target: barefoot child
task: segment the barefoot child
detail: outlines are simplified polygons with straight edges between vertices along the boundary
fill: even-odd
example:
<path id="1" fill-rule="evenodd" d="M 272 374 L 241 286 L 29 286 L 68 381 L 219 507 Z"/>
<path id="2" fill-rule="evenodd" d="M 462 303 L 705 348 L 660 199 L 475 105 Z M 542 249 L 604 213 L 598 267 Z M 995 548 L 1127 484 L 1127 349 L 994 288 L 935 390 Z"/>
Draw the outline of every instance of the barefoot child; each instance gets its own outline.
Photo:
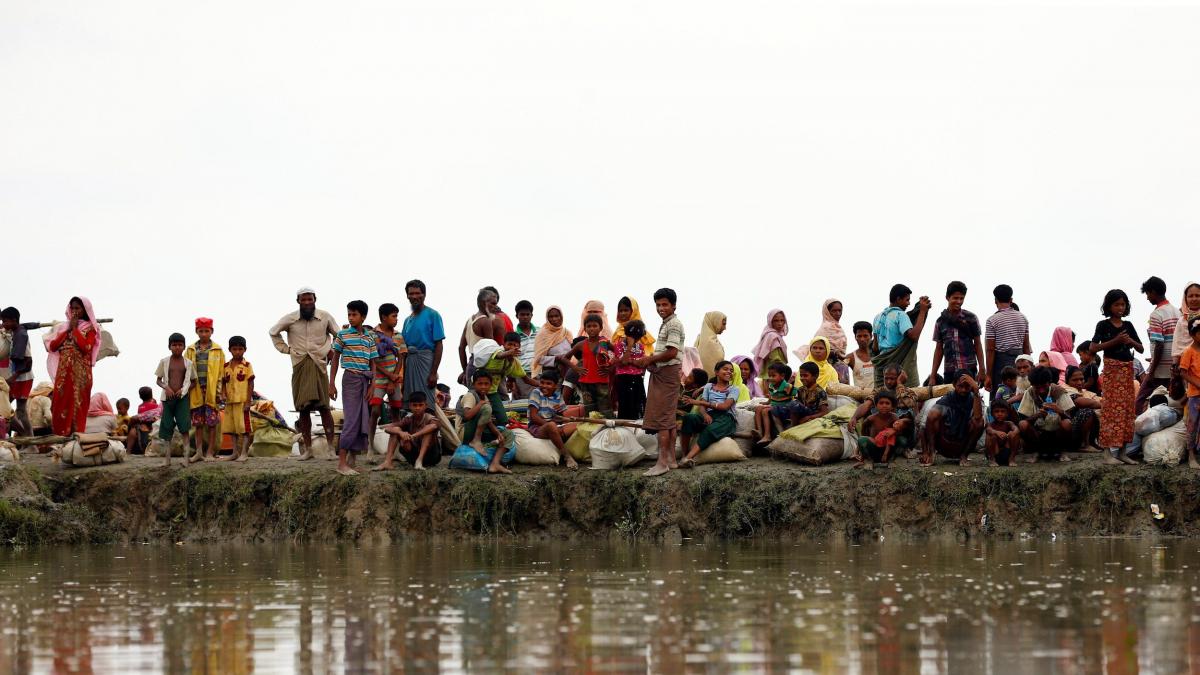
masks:
<path id="1" fill-rule="evenodd" d="M 1018 390 L 1018 386 L 1019 374 L 1017 368 L 1010 366 L 1005 366 L 1000 373 L 1001 384 L 995 390 L 994 400 L 1003 401 L 1013 409 L 1017 407 L 1022 399 L 1023 393 Z"/>
<path id="2" fill-rule="evenodd" d="M 1086 340 L 1079 344 L 1077 353 L 1080 363 L 1080 368 L 1083 372 L 1084 376 L 1084 381 L 1083 388 L 1091 392 L 1096 395 L 1101 395 L 1100 369 L 1096 356 L 1091 352 L 1091 340 Z"/>
<path id="3" fill-rule="evenodd" d="M 250 408 L 254 386 L 255 375 L 251 364 L 244 359 L 246 348 L 246 339 L 241 336 L 234 336 L 229 339 L 228 344 L 231 360 L 225 364 L 224 372 L 222 377 L 223 397 L 225 401 L 225 412 L 222 424 L 222 433 L 233 435 L 233 455 L 229 458 L 241 462 L 247 461 L 252 432 L 252 426 L 250 420 Z"/>
<path id="4" fill-rule="evenodd" d="M 565 407 L 563 399 L 558 390 L 557 381 L 551 375 L 550 371 L 544 370 L 539 380 L 539 387 L 529 394 L 529 425 L 533 437 L 551 440 L 559 454 L 562 461 L 568 469 L 574 470 L 579 467 L 573 457 L 566 452 L 563 437 L 563 432 L 558 425 Z"/>
<path id="5" fill-rule="evenodd" d="M 819 366 L 812 361 L 806 361 L 798 366 L 797 377 L 799 384 L 795 389 L 795 399 L 789 406 L 789 411 L 791 426 L 796 426 L 823 416 L 829 412 L 827 393 L 818 383 L 820 372 Z"/>
<path id="6" fill-rule="evenodd" d="M 411 414 L 398 422 L 387 425 L 382 429 L 390 436 L 384 461 L 374 471 L 384 471 L 393 469 L 393 458 L 398 449 L 403 458 L 411 464 L 416 471 L 424 471 L 427 463 L 431 466 L 435 466 L 440 462 L 441 454 L 437 419 L 428 412 L 428 402 L 426 393 L 422 391 L 411 392 L 407 402 Z"/>
<path id="7" fill-rule="evenodd" d="M 1200 469 L 1200 462 L 1197 457 L 1200 440 L 1200 316 L 1189 320 L 1187 327 L 1188 333 L 1193 343 L 1180 355 L 1179 374 L 1187 384 L 1187 455 L 1189 468 Z"/>
<path id="8" fill-rule="evenodd" d="M 137 414 L 130 419 L 130 426 L 126 440 L 126 448 L 132 454 L 144 454 L 149 444 L 149 436 L 153 423 L 160 418 L 162 410 L 161 404 L 154 400 L 152 387 L 144 386 L 139 389 L 139 398 L 141 402 L 137 410 Z"/>
<path id="9" fill-rule="evenodd" d="M 369 446 L 374 440 L 376 427 L 382 412 L 382 407 L 386 398 L 390 408 L 390 419 L 393 423 L 399 421 L 403 414 L 404 401 L 403 392 L 403 378 L 407 347 L 401 334 L 396 331 L 399 319 L 399 308 L 391 303 L 384 303 L 379 308 L 380 323 L 375 327 L 374 332 L 379 354 L 370 402 L 370 422 L 368 432 Z"/>
<path id="10" fill-rule="evenodd" d="M 1102 387 L 1104 403 L 1100 411 L 1099 445 L 1106 450 L 1104 461 L 1111 464 L 1119 462 L 1135 464 L 1135 460 L 1128 457 L 1126 446 L 1133 440 L 1134 432 L 1136 393 L 1133 351 L 1141 353 L 1145 350 L 1132 323 L 1123 320 L 1130 312 L 1129 298 L 1122 289 L 1112 289 L 1106 295 L 1102 304 L 1103 319 L 1097 323 L 1090 349 L 1093 354 L 1103 353 Z"/>
<path id="11" fill-rule="evenodd" d="M 507 429 L 502 433 L 495 423 L 492 406 L 489 401 L 489 393 L 493 384 L 491 374 L 482 369 L 473 373 L 472 390 L 465 394 L 461 400 L 463 425 L 463 442 L 471 447 L 483 457 L 487 457 L 483 443 L 490 439 L 500 439 L 487 471 L 491 473 L 512 473 L 501 464 L 502 447 L 507 439 Z"/>
<path id="12" fill-rule="evenodd" d="M 356 475 L 360 473 L 354 468 L 357 456 L 367 449 L 370 411 L 369 402 L 379 354 L 374 332 L 363 327 L 368 310 L 366 303 L 361 300 L 354 300 L 347 304 L 347 319 L 350 327 L 338 331 L 333 340 L 329 376 L 329 399 L 337 400 L 336 376 L 339 366 L 343 368 L 342 385 L 343 395 L 343 425 L 338 444 L 338 473 L 345 475 Z"/>
<path id="13" fill-rule="evenodd" d="M 776 429 L 781 432 L 790 418 L 790 406 L 795 397 L 794 386 L 790 383 L 791 375 L 790 369 L 786 364 L 777 362 L 769 365 L 767 375 L 767 392 L 768 404 L 760 405 L 756 410 L 756 429 L 760 436 L 759 444 L 766 445 L 774 439 Z"/>
<path id="14" fill-rule="evenodd" d="M 578 374 L 578 385 L 586 413 L 599 412 L 606 418 L 611 418 L 613 414 L 610 397 L 610 367 L 612 360 L 612 347 L 608 339 L 601 334 L 604 319 L 598 314 L 590 314 L 585 317 L 584 328 L 587 336 L 585 340 L 577 344 L 566 354 L 557 358 L 557 363 L 561 366 L 571 369 Z M 570 362 L 572 358 L 576 359 L 575 363 Z"/>
<path id="15" fill-rule="evenodd" d="M 506 397 L 503 391 L 503 384 L 510 379 L 536 386 L 536 382 L 529 377 L 520 361 L 522 347 L 520 334 L 514 331 L 507 333 L 504 337 L 503 347 L 492 354 L 482 366 L 477 366 L 492 377 L 488 397 L 493 413 L 494 422 L 497 427 L 503 429 L 509 424 L 506 407 Z"/>
<path id="16" fill-rule="evenodd" d="M 111 435 L 116 438 L 125 439 L 129 434 L 131 423 L 131 418 L 129 414 L 130 402 L 127 398 L 121 398 L 116 401 L 116 416 L 114 429 Z"/>
<path id="17" fill-rule="evenodd" d="M 1003 399 L 999 399 L 991 405 L 991 412 L 992 420 L 985 429 L 985 451 L 990 466 L 1012 466 L 1021 449 L 1021 439 L 1020 432 L 1017 426 L 1010 418 L 1013 412 L 1010 406 Z"/>
<path id="18" fill-rule="evenodd" d="M 856 350 L 847 355 L 846 361 L 853 374 L 853 383 L 855 387 L 874 389 L 874 366 L 871 360 L 869 349 L 872 337 L 872 323 L 864 321 L 858 321 L 853 326 L 853 333 L 857 346 Z"/>
<path id="19" fill-rule="evenodd" d="M 882 390 L 875 398 L 875 413 L 867 417 L 863 423 L 863 434 L 858 437 L 859 456 L 857 466 L 872 467 L 876 464 L 886 467 L 890 461 L 896 442 L 898 416 L 894 413 L 897 398 L 890 392 Z"/>
<path id="20" fill-rule="evenodd" d="M 195 328 L 198 339 L 185 353 L 185 357 L 193 363 L 198 384 L 190 390 L 191 423 L 195 430 L 195 452 L 188 460 L 189 464 L 200 460 L 214 461 L 220 438 L 218 430 L 220 419 L 218 411 L 220 403 L 220 383 L 224 372 L 225 356 L 220 346 L 212 342 L 213 322 L 211 318 L 201 317 L 195 320 Z"/>
<path id="21" fill-rule="evenodd" d="M 162 412 L 159 435 L 164 444 L 165 464 L 169 466 L 171 457 L 171 445 L 174 433 L 177 429 L 184 438 L 184 444 L 190 429 L 190 403 L 187 397 L 190 391 L 196 384 L 196 376 L 193 363 L 183 355 L 185 347 L 185 339 L 180 333 L 174 333 L 169 338 L 170 355 L 161 360 L 155 373 L 157 385 L 162 389 Z"/>

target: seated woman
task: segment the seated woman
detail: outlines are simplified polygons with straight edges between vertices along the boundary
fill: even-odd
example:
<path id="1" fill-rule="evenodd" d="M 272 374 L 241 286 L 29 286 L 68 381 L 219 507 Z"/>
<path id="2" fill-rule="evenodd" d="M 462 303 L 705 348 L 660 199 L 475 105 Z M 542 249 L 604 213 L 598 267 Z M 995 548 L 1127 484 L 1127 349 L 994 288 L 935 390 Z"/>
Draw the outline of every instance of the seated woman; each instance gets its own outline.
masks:
<path id="1" fill-rule="evenodd" d="M 106 394 L 102 393 L 97 393 L 91 396 L 88 408 L 84 433 L 101 433 L 112 435 L 116 429 L 117 423 L 116 414 Z"/>
<path id="2" fill-rule="evenodd" d="M 704 449 L 723 438 L 730 437 L 736 430 L 736 422 L 733 410 L 737 400 L 738 392 L 732 383 L 734 365 L 728 361 L 721 361 L 716 364 L 716 377 L 714 382 L 705 385 L 696 398 L 685 397 L 684 402 L 697 407 L 700 411 L 686 414 L 683 418 L 680 432 L 681 446 L 689 449 L 687 455 L 680 463 L 680 467 L 691 467 L 695 465 L 695 457 Z"/>
<path id="3" fill-rule="evenodd" d="M 1068 366 L 1066 370 L 1066 390 L 1075 406 L 1071 419 L 1073 433 L 1075 441 L 1073 446 L 1082 452 L 1101 452 L 1100 448 L 1094 445 L 1098 429 L 1098 412 L 1102 407 L 1103 401 L 1085 388 L 1085 374 L 1079 366 Z"/>
<path id="4" fill-rule="evenodd" d="M 966 370 L 956 372 L 953 392 L 940 398 L 928 414 L 924 428 L 921 462 L 921 466 L 933 466 L 935 452 L 949 458 L 958 459 L 961 466 L 967 466 L 970 452 L 976 448 L 986 426 L 978 384 Z"/>
<path id="5" fill-rule="evenodd" d="M 1073 426 L 1071 421 L 1075 404 L 1065 389 L 1057 385 L 1058 373 L 1051 367 L 1039 366 L 1031 371 L 1029 377 L 1030 387 L 1022 398 L 1017 411 L 1021 418 L 1019 425 L 1025 448 L 1030 453 L 1025 462 L 1036 462 L 1039 457 L 1061 461 L 1070 461 L 1062 450 L 1071 447 Z"/>

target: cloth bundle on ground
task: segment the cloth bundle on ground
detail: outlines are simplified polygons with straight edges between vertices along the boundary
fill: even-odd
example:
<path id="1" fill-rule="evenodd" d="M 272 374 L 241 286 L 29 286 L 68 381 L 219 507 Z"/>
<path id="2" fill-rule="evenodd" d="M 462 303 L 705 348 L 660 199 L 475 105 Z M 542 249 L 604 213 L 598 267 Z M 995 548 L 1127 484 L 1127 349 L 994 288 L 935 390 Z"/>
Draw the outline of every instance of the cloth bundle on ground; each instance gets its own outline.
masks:
<path id="1" fill-rule="evenodd" d="M 9 442 L 5 441 L 0 441 L 0 462 L 20 462 L 20 453 L 16 446 Z"/>
<path id="2" fill-rule="evenodd" d="M 748 458 L 732 437 L 725 437 L 714 443 L 703 450 L 695 457 L 695 462 L 699 464 L 718 463 L 740 461 Z"/>
<path id="3" fill-rule="evenodd" d="M 267 425 L 259 428 L 253 433 L 252 440 L 249 450 L 249 455 L 253 457 L 285 457 L 291 455 L 294 444 L 300 441 L 301 436 L 292 432 L 285 428 Z"/>
<path id="4" fill-rule="evenodd" d="M 110 440 L 106 434 L 77 434 L 72 440 L 64 444 L 54 451 L 57 459 L 66 465 L 79 467 L 96 466 L 124 462 L 126 454 L 126 448 L 120 441 Z"/>
<path id="5" fill-rule="evenodd" d="M 10 402 L 10 391 L 9 386 L 5 380 L 0 379 L 0 418 L 9 419 L 13 417 L 14 412 Z"/>
<path id="6" fill-rule="evenodd" d="M 454 452 L 449 463 L 449 468 L 481 472 L 486 471 L 498 448 L 497 443 L 494 441 L 483 446 L 486 457 L 477 452 L 468 445 L 460 445 Z M 508 445 L 503 448 L 503 454 L 501 458 L 501 463 L 507 466 L 513 463 L 516 453 L 516 445 L 513 435 L 508 436 Z"/>
<path id="7" fill-rule="evenodd" d="M 519 464 L 532 465 L 556 465 L 559 461 L 559 455 L 553 443 L 549 440 L 536 438 L 526 429 L 512 429 L 516 446 L 515 462 Z"/>
<path id="8" fill-rule="evenodd" d="M 831 397 L 847 397 L 860 402 L 869 397 L 875 392 L 875 388 L 857 387 L 834 382 L 825 387 L 827 394 Z M 924 401 L 939 398 L 948 394 L 953 390 L 953 384 L 943 384 L 939 385 L 911 387 L 918 401 Z"/>
<path id="9" fill-rule="evenodd" d="M 1186 422 L 1182 420 L 1172 426 L 1150 434 L 1143 439 L 1142 444 L 1143 459 L 1149 464 L 1155 464 L 1174 465 L 1179 463 L 1184 455 L 1188 440 Z"/>
<path id="10" fill-rule="evenodd" d="M 640 461 L 657 455 L 657 440 L 653 436 L 642 434 L 640 438 L 633 428 L 615 426 L 611 421 L 607 423 L 593 435 L 588 444 L 593 469 L 616 469 L 635 464 Z"/>
<path id="11" fill-rule="evenodd" d="M 601 429 L 603 420 L 599 413 L 592 413 L 589 417 L 600 418 L 596 424 L 584 423 L 578 424 L 576 430 L 565 443 L 564 447 L 571 456 L 578 461 L 591 461 L 590 442 L 594 434 Z"/>
<path id="12" fill-rule="evenodd" d="M 168 447 L 168 443 L 158 437 L 157 426 L 151 431 L 152 439 L 144 454 L 148 457 L 164 457 L 169 450 L 172 457 L 184 457 L 189 448 L 187 446 L 188 437 L 182 436 L 178 433 L 174 435 Z"/>
<path id="13" fill-rule="evenodd" d="M 846 427 L 855 410 L 853 403 L 838 407 L 825 416 L 793 427 L 783 432 L 767 447 L 774 457 L 818 465 L 849 458 L 854 454 L 857 447 L 857 441 Z"/>

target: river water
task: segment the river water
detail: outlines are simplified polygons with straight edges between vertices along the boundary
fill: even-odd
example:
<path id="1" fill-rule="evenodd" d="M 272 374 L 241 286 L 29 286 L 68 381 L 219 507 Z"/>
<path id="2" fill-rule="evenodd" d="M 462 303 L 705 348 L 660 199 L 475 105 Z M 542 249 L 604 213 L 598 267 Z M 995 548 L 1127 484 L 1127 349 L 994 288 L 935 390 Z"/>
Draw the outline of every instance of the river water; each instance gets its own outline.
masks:
<path id="1" fill-rule="evenodd" d="M 1072 672 L 1085 673 L 1180 672 L 1200 670 L 1200 542 L 1089 539 L 921 543 L 743 544 L 622 545 L 608 543 L 335 545 L 200 545 L 67 548 L 0 552 L 0 672 L 421 672 L 434 671 L 775 672 L 1001 673 Z"/>

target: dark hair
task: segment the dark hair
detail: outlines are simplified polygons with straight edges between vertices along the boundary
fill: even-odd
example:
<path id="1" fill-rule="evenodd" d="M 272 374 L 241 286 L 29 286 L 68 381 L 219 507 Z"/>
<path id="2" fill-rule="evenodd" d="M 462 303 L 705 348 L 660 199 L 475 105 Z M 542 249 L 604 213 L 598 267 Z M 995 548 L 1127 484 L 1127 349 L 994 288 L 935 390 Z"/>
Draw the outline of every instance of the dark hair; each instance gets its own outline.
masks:
<path id="1" fill-rule="evenodd" d="M 602 317 L 598 314 L 587 314 L 584 319 L 583 324 L 585 328 L 589 323 L 594 323 L 603 328 L 603 321 Z"/>
<path id="2" fill-rule="evenodd" d="M 369 307 L 365 301 L 359 300 L 354 300 L 350 302 L 346 306 L 348 312 L 356 312 L 365 318 L 369 310 Z"/>
<path id="3" fill-rule="evenodd" d="M 547 369 L 542 370 L 539 376 L 539 381 L 548 381 L 556 383 L 558 382 L 557 373 L 552 369 L 547 368 Z"/>
<path id="4" fill-rule="evenodd" d="M 409 281 L 405 285 L 405 289 L 406 293 L 409 288 L 418 288 L 422 293 L 426 293 L 426 286 L 424 282 L 418 279 L 414 279 Z"/>
<path id="5" fill-rule="evenodd" d="M 1120 289 L 1112 289 L 1106 293 L 1101 309 L 1104 317 L 1113 317 L 1111 309 L 1113 305 L 1119 300 L 1124 300 L 1126 306 L 1124 314 L 1120 315 L 1123 317 L 1128 316 L 1131 308 L 1129 299 L 1126 293 Z"/>
<path id="6" fill-rule="evenodd" d="M 624 328 L 625 334 L 629 337 L 636 339 L 640 339 L 646 335 L 646 328 L 644 322 L 640 320 L 631 320 L 625 323 Z"/>
<path id="7" fill-rule="evenodd" d="M 791 369 L 787 364 L 780 362 L 772 362 L 767 369 L 768 373 L 773 372 L 780 374 L 785 380 L 791 376 Z"/>
<path id="8" fill-rule="evenodd" d="M 724 366 L 728 365 L 733 366 L 732 362 L 727 360 L 723 360 L 718 362 L 714 365 L 714 378 L 717 372 L 721 370 Z"/>
<path id="9" fill-rule="evenodd" d="M 815 377 L 818 377 L 820 373 L 820 369 L 818 365 L 811 361 L 802 362 L 798 367 L 798 371 L 803 371 Z"/>
<path id="10" fill-rule="evenodd" d="M 703 383 L 708 381 L 708 373 L 704 370 L 700 368 L 693 368 L 690 374 L 692 381 L 696 384 Z"/>
<path id="11" fill-rule="evenodd" d="M 382 319 L 393 314 L 398 314 L 399 309 L 395 304 L 388 302 L 390 303 L 384 303 L 380 305 L 378 310 L 380 319 Z"/>
<path id="12" fill-rule="evenodd" d="M 526 300 L 521 300 L 515 305 L 514 312 L 519 313 L 523 311 L 528 311 L 532 313 L 534 309 L 533 305 L 530 301 Z"/>
<path id="13" fill-rule="evenodd" d="M 80 304 L 81 312 L 81 318 L 86 319 L 91 319 L 87 312 L 87 306 L 83 302 L 81 298 L 77 296 L 73 296 L 69 301 L 68 305 L 76 303 Z"/>
<path id="14" fill-rule="evenodd" d="M 427 403 L 427 394 L 423 391 L 417 391 L 411 392 L 407 399 L 407 403 L 411 404 L 416 403 Z"/>
<path id="15" fill-rule="evenodd" d="M 1196 331 L 1200 330 L 1200 317 L 1194 317 L 1187 323 L 1187 330 L 1189 335 L 1193 335 Z"/>
<path id="16" fill-rule="evenodd" d="M 1003 398 L 998 398 L 991 402 L 990 408 L 993 415 L 994 416 L 996 410 L 1003 410 L 1009 413 L 1013 412 L 1010 406 Z"/>
<path id="17" fill-rule="evenodd" d="M 472 379 L 472 383 L 477 382 L 481 378 L 487 378 L 490 382 L 492 379 L 492 375 L 488 372 L 484 370 L 477 370 L 473 375 Z"/>
<path id="18" fill-rule="evenodd" d="M 178 333 L 172 333 L 167 340 L 169 345 L 178 343 L 181 344 L 186 344 L 186 339 L 182 334 Z"/>
<path id="19" fill-rule="evenodd" d="M 946 298 L 947 298 L 956 293 L 961 293 L 966 296 L 967 292 L 967 287 L 965 283 L 956 280 L 949 283 L 946 289 Z"/>
<path id="20" fill-rule="evenodd" d="M 876 404 L 881 400 L 887 400 L 895 407 L 898 405 L 897 398 L 892 392 L 885 390 L 879 390 L 874 395 L 874 399 Z"/>
<path id="21" fill-rule="evenodd" d="M 1074 365 L 1068 365 L 1065 372 L 1065 381 L 1069 382 L 1069 381 L 1075 373 L 1083 374 L 1083 370 L 1079 367 Z"/>
<path id="22" fill-rule="evenodd" d="M 514 342 L 521 343 L 521 337 L 520 333 L 515 332 L 509 332 L 505 334 L 504 339 L 505 343 Z"/>
<path id="23" fill-rule="evenodd" d="M 974 379 L 971 372 L 965 369 L 959 369 L 953 373 L 953 378 L 952 383 L 955 384 L 964 376 L 970 376 Z"/>
<path id="24" fill-rule="evenodd" d="M 899 374 L 904 372 L 904 369 L 900 364 L 896 363 L 892 363 L 887 365 L 884 371 L 884 374 L 894 372 Z"/>
<path id="25" fill-rule="evenodd" d="M 1013 366 L 1005 366 L 1000 373 L 1000 378 L 1001 382 L 1010 379 L 1019 377 L 1019 371 Z"/>
<path id="26" fill-rule="evenodd" d="M 436 385 L 436 389 L 441 392 L 448 393 L 451 391 L 449 386 L 443 383 L 439 383 Z"/>
<path id="27" fill-rule="evenodd" d="M 1031 372 L 1029 376 L 1030 385 L 1035 385 L 1052 384 L 1057 382 L 1059 378 L 1059 374 L 1057 369 L 1049 366 L 1037 366 Z"/>
<path id="28" fill-rule="evenodd" d="M 576 345 L 583 341 L 587 340 L 587 336 L 576 336 L 572 341 L 572 346 Z"/>
<path id="29" fill-rule="evenodd" d="M 1164 280 L 1156 276 L 1150 276 L 1141 286 L 1141 292 L 1144 293 L 1153 292 L 1160 296 L 1166 295 L 1166 285 Z"/>
<path id="30" fill-rule="evenodd" d="M 141 386 L 138 391 L 139 398 L 144 401 L 150 401 L 153 397 L 153 389 L 148 386 Z"/>
<path id="31" fill-rule="evenodd" d="M 677 296 L 675 291 L 670 288 L 661 288 L 656 290 L 653 296 L 653 300 L 656 302 L 661 299 L 667 299 L 674 306 L 677 302 Z"/>
<path id="32" fill-rule="evenodd" d="M 903 284 L 896 284 L 890 289 L 889 296 L 889 302 L 894 302 L 905 296 L 911 296 L 912 292 L 910 288 Z"/>
<path id="33" fill-rule="evenodd" d="M 122 397 L 115 402 L 115 406 L 119 406 L 123 403 L 127 408 L 130 404 L 129 399 Z"/>
<path id="34" fill-rule="evenodd" d="M 1076 349 L 1076 352 L 1090 352 L 1091 340 L 1085 340 L 1080 343 Z"/>
<path id="35" fill-rule="evenodd" d="M 853 324 L 852 329 L 852 334 L 855 334 L 861 330 L 865 330 L 869 332 L 873 332 L 873 327 L 871 323 L 866 321 L 858 321 Z"/>
<path id="36" fill-rule="evenodd" d="M 825 308 L 827 310 L 832 311 L 833 305 L 843 305 L 844 310 L 844 306 L 842 302 L 838 300 L 834 300 L 826 305 Z"/>
<path id="37" fill-rule="evenodd" d="M 622 296 L 619 300 L 617 304 L 618 311 L 622 306 L 628 307 L 632 311 L 632 300 L 627 296 Z"/>
<path id="38" fill-rule="evenodd" d="M 993 294 L 995 302 L 1001 302 L 1012 303 L 1013 291 L 1012 287 L 1006 284 L 999 284 L 993 290 Z"/>
<path id="39" fill-rule="evenodd" d="M 228 347 L 231 349 L 236 346 L 245 349 L 247 346 L 246 340 L 243 336 L 235 335 L 230 337 L 228 343 Z"/>
<path id="40" fill-rule="evenodd" d="M 1160 394 L 1159 395 L 1151 396 L 1148 401 L 1148 406 L 1151 407 L 1168 403 L 1169 401 L 1168 397 L 1164 395 Z"/>
<path id="41" fill-rule="evenodd" d="M 9 306 L 3 309 L 0 313 L 0 318 L 20 321 L 20 312 L 17 308 Z"/>

